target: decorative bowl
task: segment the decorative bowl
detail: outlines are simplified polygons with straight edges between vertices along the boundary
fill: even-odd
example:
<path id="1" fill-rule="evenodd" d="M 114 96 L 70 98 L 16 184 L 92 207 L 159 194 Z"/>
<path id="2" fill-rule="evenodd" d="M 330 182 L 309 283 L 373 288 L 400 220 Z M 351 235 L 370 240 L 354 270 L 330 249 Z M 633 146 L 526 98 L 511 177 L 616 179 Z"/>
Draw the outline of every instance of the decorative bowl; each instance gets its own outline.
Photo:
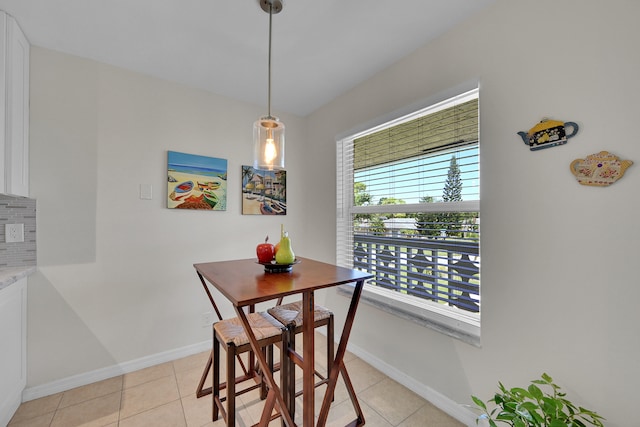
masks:
<path id="1" fill-rule="evenodd" d="M 274 259 L 268 263 L 256 262 L 259 264 L 263 265 L 265 273 L 280 273 L 291 272 L 293 268 L 293 265 L 297 264 L 301 262 L 300 260 L 296 259 L 293 263 L 289 264 L 277 264 Z"/>

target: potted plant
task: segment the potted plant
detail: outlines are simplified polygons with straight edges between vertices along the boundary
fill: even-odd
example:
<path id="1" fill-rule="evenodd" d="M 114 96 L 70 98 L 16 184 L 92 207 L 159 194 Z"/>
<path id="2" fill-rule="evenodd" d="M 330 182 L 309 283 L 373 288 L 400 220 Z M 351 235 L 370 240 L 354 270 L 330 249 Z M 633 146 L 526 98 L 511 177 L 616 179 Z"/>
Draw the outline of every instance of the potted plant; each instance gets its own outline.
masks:
<path id="1" fill-rule="evenodd" d="M 472 400 L 483 413 L 476 421 L 477 424 L 480 419 L 486 419 L 491 427 L 498 427 L 498 423 L 515 427 L 585 427 L 589 425 L 602 427 L 604 418 L 595 412 L 575 405 L 566 398 L 566 394 L 560 391 L 560 387 L 556 385 L 548 374 L 544 373 L 539 380 L 533 380 L 527 389 L 517 387 L 508 389 L 499 381 L 499 390 L 489 402 L 493 402 L 496 407 L 489 411 L 487 404 L 475 396 L 472 396 Z M 546 389 L 550 388 L 551 392 L 544 392 L 538 385 L 545 386 Z"/>

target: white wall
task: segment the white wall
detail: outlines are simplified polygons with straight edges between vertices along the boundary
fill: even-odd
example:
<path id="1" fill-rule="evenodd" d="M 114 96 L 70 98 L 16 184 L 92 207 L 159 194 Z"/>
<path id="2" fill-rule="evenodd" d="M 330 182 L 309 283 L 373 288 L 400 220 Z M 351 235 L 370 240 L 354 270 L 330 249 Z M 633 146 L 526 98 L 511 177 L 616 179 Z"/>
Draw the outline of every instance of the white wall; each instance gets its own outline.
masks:
<path id="1" fill-rule="evenodd" d="M 193 262 L 255 257 L 255 246 L 268 234 L 277 240 L 281 221 L 290 232 L 295 247 L 302 230 L 303 188 L 300 178 L 304 170 L 300 161 L 305 121 L 293 116 L 280 116 L 288 127 L 288 215 L 284 217 L 245 216 L 241 214 L 241 166 L 250 164 L 252 153 L 252 125 L 266 107 L 245 104 L 117 68 L 35 47 L 32 51 L 31 98 L 31 195 L 38 200 L 38 272 L 29 278 L 29 366 L 28 387 L 34 387 L 79 374 L 211 340 L 211 329 L 201 327 L 201 313 L 212 310 L 193 268 Z M 168 150 L 228 159 L 228 198 L 226 211 L 189 211 L 166 208 Z M 153 185 L 153 200 L 139 199 L 139 184 Z M 232 314 L 231 306 L 222 304 L 223 313 Z"/>
<path id="2" fill-rule="evenodd" d="M 635 413 L 631 398 L 640 377 L 640 336 L 637 332 L 639 291 L 634 264 L 640 233 L 637 223 L 640 146 L 635 140 L 640 84 L 640 61 L 637 51 L 639 2 L 619 0 L 502 1 L 306 118 L 281 116 L 287 126 L 288 214 L 285 221 L 298 253 L 323 260 L 335 260 L 335 138 L 476 77 L 481 87 L 482 261 L 482 348 L 473 347 L 361 304 L 350 342 L 391 368 L 457 402 L 468 404 L 472 393 L 488 399 L 499 381 L 518 386 L 548 371 L 576 402 L 604 414 L 610 427 L 630 425 Z M 31 193 L 38 201 L 38 273 L 29 278 L 29 387 L 207 340 L 211 331 L 200 326 L 200 314 L 209 308 L 193 270 L 193 262 L 253 256 L 254 244 L 278 232 L 280 219 L 240 215 L 240 166 L 250 161 L 251 124 L 264 109 L 82 59 L 36 48 L 32 50 L 31 137 Z M 165 209 L 166 150 L 175 150 L 229 159 L 229 193 L 227 212 L 184 212 Z M 636 161 L 623 179 L 607 189 L 580 186 L 567 169 L 571 160 L 602 150 Z M 546 116 L 580 123 L 580 133 L 565 146 L 531 153 L 516 134 Z M 331 291 L 319 297 L 341 318 L 347 300 Z M 154 200 L 139 200 L 138 189 L 141 183 L 154 185 Z"/>
<path id="3" fill-rule="evenodd" d="M 309 155 L 317 160 L 308 166 L 310 175 L 333 175 L 336 137 L 472 79 L 480 82 L 482 262 L 482 348 L 473 347 L 361 304 L 350 342 L 411 378 L 460 403 L 468 405 L 472 393 L 488 400 L 500 379 L 508 386 L 522 386 L 546 371 L 565 389 L 573 400 L 606 416 L 608 426 L 637 425 L 633 398 L 640 374 L 639 296 L 636 261 L 640 236 L 637 215 L 640 205 L 640 145 L 636 140 L 640 92 L 640 57 L 638 53 L 640 2 L 619 0 L 606 2 L 594 0 L 501 1 L 318 111 L 309 117 Z M 570 161 L 603 150 L 636 162 L 621 180 L 607 188 L 580 186 L 569 171 Z M 528 129 L 545 116 L 579 123 L 581 132 L 566 145 L 531 153 L 515 132 Z M 304 239 L 322 242 L 317 254 L 331 258 L 336 240 L 327 239 L 327 230 L 333 229 L 334 195 L 327 192 L 316 195 L 319 203 L 306 216 L 320 227 L 309 229 Z M 332 307 L 346 306 L 345 298 L 331 291 L 324 302 Z"/>

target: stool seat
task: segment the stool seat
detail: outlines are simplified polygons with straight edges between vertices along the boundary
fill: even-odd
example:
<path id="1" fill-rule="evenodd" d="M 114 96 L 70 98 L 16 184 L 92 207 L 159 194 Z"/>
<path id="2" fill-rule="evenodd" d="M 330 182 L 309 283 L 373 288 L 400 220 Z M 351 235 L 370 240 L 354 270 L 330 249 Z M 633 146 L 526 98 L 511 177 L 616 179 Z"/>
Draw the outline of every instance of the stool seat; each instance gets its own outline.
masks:
<path id="1" fill-rule="evenodd" d="M 289 303 L 274 307 L 268 310 L 268 313 L 284 325 L 292 325 L 297 328 L 302 326 L 303 322 L 302 305 L 302 301 L 298 301 Z M 328 319 L 332 316 L 332 312 L 328 309 L 319 305 L 314 305 L 314 324 Z"/>
<path id="2" fill-rule="evenodd" d="M 268 313 L 264 312 L 258 313 L 251 313 L 247 314 L 247 319 L 255 336 L 258 341 L 268 338 L 276 337 L 280 337 L 285 326 Z M 239 318 L 235 318 L 225 319 L 215 323 L 214 328 L 219 338 L 220 342 L 227 344 L 232 344 L 238 347 L 249 344 L 249 339 Z"/>

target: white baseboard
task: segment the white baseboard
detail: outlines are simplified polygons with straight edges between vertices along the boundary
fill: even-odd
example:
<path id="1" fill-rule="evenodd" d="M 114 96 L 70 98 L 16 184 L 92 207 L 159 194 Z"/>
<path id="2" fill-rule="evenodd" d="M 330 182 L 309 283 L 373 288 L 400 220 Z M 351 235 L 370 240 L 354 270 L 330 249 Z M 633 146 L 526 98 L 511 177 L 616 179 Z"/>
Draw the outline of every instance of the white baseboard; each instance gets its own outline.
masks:
<path id="1" fill-rule="evenodd" d="M 382 372 L 386 375 L 409 389 L 431 403 L 439 409 L 469 427 L 476 427 L 477 414 L 472 411 L 464 405 L 454 401 L 428 386 L 415 380 L 399 370 L 367 352 L 356 345 L 348 344 L 348 350 L 369 364 Z"/>
<path id="2" fill-rule="evenodd" d="M 212 349 L 212 341 L 210 340 L 177 349 L 166 351 L 119 364 L 60 379 L 44 384 L 32 387 L 26 387 L 22 394 L 22 401 L 24 402 L 47 396 L 110 378 L 181 358 Z"/>
<path id="3" fill-rule="evenodd" d="M 115 365 L 57 380 L 41 385 L 26 388 L 21 395 L 23 402 L 43 397 L 110 378 L 181 358 L 211 349 L 212 344 L 210 340 L 180 348 L 163 352 Z M 477 415 L 463 405 L 452 400 L 424 384 L 416 381 L 404 373 L 355 345 L 349 343 L 348 350 L 372 366 L 381 371 L 391 378 L 425 399 L 444 412 L 466 425 L 471 427 L 476 426 Z"/>
<path id="4" fill-rule="evenodd" d="M 21 396 L 20 392 L 22 388 L 22 385 L 18 385 L 19 387 L 13 390 L 6 396 L 2 396 L 2 400 L 0 403 L 0 426 L 6 426 L 9 422 L 15 413 L 19 406 L 21 402 L 20 398 Z"/>

